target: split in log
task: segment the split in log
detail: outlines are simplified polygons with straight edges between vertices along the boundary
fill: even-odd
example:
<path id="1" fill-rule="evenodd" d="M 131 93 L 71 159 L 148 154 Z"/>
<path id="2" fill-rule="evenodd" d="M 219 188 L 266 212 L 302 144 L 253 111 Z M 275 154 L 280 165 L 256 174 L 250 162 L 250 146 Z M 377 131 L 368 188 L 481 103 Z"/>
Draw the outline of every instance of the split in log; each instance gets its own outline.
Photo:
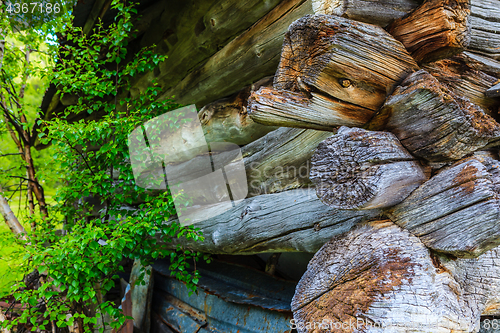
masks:
<path id="1" fill-rule="evenodd" d="M 310 167 L 310 159 L 314 151 L 319 143 L 331 135 L 331 132 L 288 128 L 281 128 L 270 133 L 258 140 L 242 148 L 242 154 L 247 176 L 248 188 L 248 197 L 279 192 L 312 185 L 309 179 Z"/>
<path id="2" fill-rule="evenodd" d="M 488 146 L 497 145 L 500 138 L 500 125 L 491 117 L 487 115 L 478 107 L 465 98 L 455 95 L 423 69 L 410 75 L 394 92 L 386 101 L 384 105 L 371 121 L 367 128 L 373 130 L 385 129 L 395 134 L 401 142 L 412 154 L 434 162 L 460 159 L 470 153 Z"/>
<path id="3" fill-rule="evenodd" d="M 401 202 L 414 190 L 426 180 L 425 176 L 420 166 L 399 142 L 394 134 L 386 132 L 374 132 L 356 128 L 341 127 L 337 134 L 320 143 L 312 158 L 310 178 L 316 185 L 316 192 L 321 201 L 331 207 L 342 209 L 369 209 L 390 207 Z"/>
<path id="4" fill-rule="evenodd" d="M 394 0 L 384 1 L 362 0 L 313 0 L 313 9 L 315 14 L 321 14 L 341 16 L 358 21 L 377 25 L 385 27 L 395 19 L 402 17 L 414 9 L 419 5 L 419 2 L 415 0 Z"/>
<path id="5" fill-rule="evenodd" d="M 469 49 L 471 50 L 495 59 L 500 60 L 500 0 L 471 0 L 471 15 L 470 19 L 471 31 L 471 39 Z"/>
<path id="6" fill-rule="evenodd" d="M 489 115 L 494 116 L 498 114 L 498 108 L 500 104 L 500 100 L 492 98 L 485 92 L 497 82 L 498 78 L 490 75 L 477 68 L 476 61 L 462 53 L 449 59 L 441 60 L 421 67 L 438 79 L 439 82 L 445 86 L 456 95 L 467 98 L 473 103 L 481 107 Z"/>
<path id="7" fill-rule="evenodd" d="M 272 86 L 272 76 L 261 80 L 254 84 L 243 89 L 238 93 L 224 99 L 218 100 L 203 107 L 198 113 L 207 142 L 231 142 L 243 146 L 258 139 L 268 133 L 276 129 L 276 127 L 262 125 L 254 122 L 248 115 L 247 108 L 247 101 L 252 91 L 256 90 L 262 86 Z"/>
<path id="8" fill-rule="evenodd" d="M 500 97 L 500 83 L 497 84 L 486 91 L 485 95 L 488 97 Z"/>
<path id="9" fill-rule="evenodd" d="M 463 54 L 467 59 L 468 64 L 473 66 L 477 70 L 482 71 L 489 75 L 496 77 L 500 79 L 500 61 L 497 61 L 479 54 L 477 54 L 470 52 L 464 52 Z"/>
<path id="10" fill-rule="evenodd" d="M 195 241 L 182 238 L 177 238 L 170 242 L 164 242 L 165 246 L 175 249 L 177 244 L 182 244 L 195 251 L 217 254 L 251 254 L 271 252 L 303 252 L 314 253 L 333 236 L 347 231 L 358 223 L 374 218 L 380 214 L 381 210 L 352 211 L 329 208 L 319 201 L 313 189 L 299 189 L 273 194 L 268 194 L 246 199 L 231 209 L 219 215 L 204 220 L 203 214 L 210 216 L 210 207 L 200 210 L 200 222 L 194 224 L 194 228 L 199 228 L 204 237 L 204 241 Z"/>
<path id="11" fill-rule="evenodd" d="M 499 286 L 497 271 L 500 263 L 497 252 L 487 253 L 484 261 L 481 256 L 470 264 L 461 265 L 467 261 L 459 258 L 454 264 L 465 274 L 458 273 L 454 275 L 414 236 L 389 221 L 373 221 L 361 224 L 345 234 L 335 236 L 318 251 L 309 264 L 306 272 L 297 286 L 295 295 L 292 301 L 295 323 L 300 333 L 333 332 L 390 332 L 401 333 L 405 332 L 448 333 L 455 332 L 468 333 L 477 330 L 481 313 L 487 311 L 489 298 L 498 298 L 490 291 L 497 291 Z M 481 283 L 495 283 L 494 289 Z M 473 283 L 467 281 L 468 275 L 473 275 Z M 496 269 L 492 272 L 488 271 L 492 265 L 491 260 Z M 322 331 L 317 328 L 322 323 L 329 326 L 324 326 Z M 485 296 L 482 291 L 489 291 Z M 311 326 L 316 323 L 316 330 Z M 487 280 L 480 280 L 490 276 Z"/>
<path id="12" fill-rule="evenodd" d="M 266 76 L 274 74 L 279 61 L 279 56 L 284 36 L 289 25 L 297 19 L 307 14 L 312 14 L 312 0 L 283 0 L 266 15 L 247 30 L 227 44 L 200 66 L 191 72 L 175 86 L 165 92 L 162 96 L 168 98 L 175 95 L 175 101 L 181 104 L 194 104 L 201 106 L 238 91 L 243 87 L 252 83 Z"/>
<path id="13" fill-rule="evenodd" d="M 354 105 L 350 108 L 356 108 L 369 114 L 377 111 L 396 85 L 400 82 L 410 73 L 419 68 L 402 45 L 380 27 L 354 21 L 344 18 L 326 15 L 308 15 L 292 23 L 284 39 L 280 63 L 274 81 L 274 88 L 278 90 L 285 90 L 295 92 L 302 92 L 307 96 L 313 93 L 324 95 L 324 99 L 338 99 L 341 103 Z"/>
<path id="14" fill-rule="evenodd" d="M 440 172 L 413 192 L 407 199 L 387 212 L 390 218 L 399 226 L 406 229 L 417 237 L 428 247 L 434 250 L 465 258 L 476 257 L 500 244 L 500 162 L 487 157 L 482 158 L 478 156 L 463 160 Z"/>
<path id="15" fill-rule="evenodd" d="M 388 27 L 388 31 L 408 49 L 417 62 L 428 62 L 448 57 L 461 52 L 469 45 L 471 36 L 469 23 L 470 9 L 470 0 L 427 0 L 407 16 L 396 20 Z"/>

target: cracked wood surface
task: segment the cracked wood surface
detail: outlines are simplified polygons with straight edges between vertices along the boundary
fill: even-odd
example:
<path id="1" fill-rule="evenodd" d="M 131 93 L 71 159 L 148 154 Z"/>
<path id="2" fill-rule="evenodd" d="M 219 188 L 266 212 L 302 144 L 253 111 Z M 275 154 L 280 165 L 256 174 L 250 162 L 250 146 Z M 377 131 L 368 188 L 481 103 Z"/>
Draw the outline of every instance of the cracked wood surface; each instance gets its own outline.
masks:
<path id="1" fill-rule="evenodd" d="M 306 272 L 297 286 L 291 306 L 299 333 L 354 332 L 387 332 L 466 333 L 475 331 L 478 327 L 481 313 L 491 313 L 491 308 L 496 306 L 498 297 L 500 260 L 497 249 L 488 252 L 476 259 L 465 259 L 451 260 L 430 252 L 415 236 L 386 220 L 361 223 L 345 234 L 335 236 L 318 251 L 309 264 Z M 320 327 L 321 322 L 330 325 Z"/>
<path id="2" fill-rule="evenodd" d="M 402 18 L 396 20 L 388 27 L 388 31 L 408 49 L 417 62 L 427 62 L 444 58 L 462 52 L 469 44 L 471 39 L 469 18 L 471 9 L 470 6 L 470 0 L 427 0 L 408 15 Z"/>
<path id="3" fill-rule="evenodd" d="M 458 162 L 451 166 L 441 171 L 417 189 L 404 201 L 387 212 L 392 220 L 398 225 L 418 237 L 428 247 L 437 251 L 451 254 L 458 257 L 476 257 L 493 248 L 500 245 L 500 204 L 499 200 L 500 186 L 500 162 L 488 157 L 475 156 Z"/>
<path id="4" fill-rule="evenodd" d="M 347 231 L 356 224 L 373 218 L 380 214 L 380 210 L 351 211 L 329 208 L 319 201 L 313 189 L 297 189 L 279 193 L 262 195 L 244 200 L 231 209 L 219 215 L 194 224 L 194 228 L 199 228 L 206 240 L 200 241 L 188 240 L 182 237 L 162 244 L 170 248 L 175 248 L 177 243 L 181 243 L 191 249 L 208 253 L 223 254 L 245 254 L 287 252 L 303 252 L 314 253 L 333 236 Z M 210 213 L 210 209 L 217 209 L 217 207 L 204 207 L 203 212 Z"/>
<path id="5" fill-rule="evenodd" d="M 331 207 L 343 209 L 369 209 L 390 207 L 401 202 L 414 190 L 427 179 L 421 167 L 411 155 L 399 142 L 394 134 L 387 132 L 376 132 L 355 128 L 341 127 L 337 133 L 319 144 L 311 160 L 312 164 L 310 178 L 316 185 L 316 192 L 321 201 Z"/>
<path id="6" fill-rule="evenodd" d="M 409 150 L 412 154 L 432 162 L 457 160 L 468 154 L 486 147 L 498 145 L 500 138 L 500 126 L 495 120 L 466 98 L 454 94 L 423 69 L 410 75 L 394 92 L 386 101 L 384 105 L 371 121 L 367 128 L 374 130 L 384 129 L 395 134 L 405 148 Z"/>
<path id="7" fill-rule="evenodd" d="M 471 29 L 471 39 L 469 49 L 473 51 L 497 60 L 500 60 L 500 0 L 471 0 L 471 15 L 470 19 Z"/>

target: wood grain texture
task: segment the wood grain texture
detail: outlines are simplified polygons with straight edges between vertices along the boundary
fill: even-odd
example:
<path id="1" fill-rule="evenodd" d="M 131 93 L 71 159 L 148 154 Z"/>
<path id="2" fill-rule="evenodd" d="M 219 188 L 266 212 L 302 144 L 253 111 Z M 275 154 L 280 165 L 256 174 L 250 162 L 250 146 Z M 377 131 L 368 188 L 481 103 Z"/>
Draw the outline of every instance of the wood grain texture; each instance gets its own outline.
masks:
<path id="1" fill-rule="evenodd" d="M 485 94 L 488 97 L 494 98 L 495 97 L 500 97 L 500 83 L 497 84 L 487 90 Z"/>
<path id="2" fill-rule="evenodd" d="M 394 92 L 386 101 L 379 113 L 374 116 L 367 128 L 373 130 L 385 129 L 395 134 L 404 146 L 412 154 L 432 162 L 436 162 L 459 159 L 468 154 L 489 145 L 497 145 L 500 138 L 500 125 L 491 117 L 487 115 L 478 107 L 465 98 L 454 94 L 423 69 L 410 75 Z"/>
<path id="3" fill-rule="evenodd" d="M 344 209 L 362 209 L 385 208 L 398 204 L 402 201 L 414 190 L 426 180 L 425 176 L 420 166 L 392 133 L 367 131 L 362 129 L 341 127 L 337 134 L 320 143 L 312 158 L 310 178 L 316 185 L 316 192 L 321 201 L 330 207 Z"/>
<path id="4" fill-rule="evenodd" d="M 362 223 L 347 233 L 335 236 L 318 251 L 310 262 L 307 270 L 298 284 L 292 302 L 292 311 L 300 333 L 345 332 L 421 332 L 432 333 L 471 332 L 480 317 L 471 311 L 471 305 L 461 295 L 461 287 L 450 273 L 433 261 L 433 257 L 427 248 L 414 236 L 387 220 Z M 317 327 L 322 323 L 327 323 L 328 327 Z"/>
<path id="5" fill-rule="evenodd" d="M 295 20 L 307 14 L 312 14 L 312 7 L 311 0 L 283 0 L 275 8 L 249 28 L 219 50 L 204 63 L 195 68 L 178 83 L 169 89 L 161 97 L 168 98 L 175 95 L 175 101 L 182 104 L 194 104 L 201 106 L 238 91 L 243 87 L 252 83 L 264 77 L 275 73 L 284 36 L 289 25 Z"/>
<path id="6" fill-rule="evenodd" d="M 497 82 L 498 78 L 482 71 L 479 67 L 476 61 L 462 53 L 451 58 L 442 60 L 425 65 L 422 68 L 438 79 L 439 82 L 445 86 L 456 95 L 466 97 L 473 103 L 479 106 L 488 114 L 494 116 L 499 112 L 500 100 L 491 97 L 495 97 L 484 93 Z"/>
<path id="7" fill-rule="evenodd" d="M 402 17 L 417 7 L 420 2 L 413 0 L 390 0 L 386 1 L 372 0 L 313 0 L 313 9 L 315 14 L 321 14 L 341 16 L 354 20 L 362 22 L 369 23 L 385 27 L 395 19 Z"/>
<path id="8" fill-rule="evenodd" d="M 470 19 L 471 29 L 471 39 L 469 49 L 475 52 L 485 55 L 494 59 L 500 60 L 500 0 L 471 0 L 471 15 Z"/>
<path id="9" fill-rule="evenodd" d="M 468 63 L 473 65 L 475 69 L 480 70 L 492 76 L 496 77 L 500 79 L 500 61 L 495 60 L 485 56 L 475 53 L 466 51 L 462 54 L 468 58 Z"/>
<path id="10" fill-rule="evenodd" d="M 309 179 L 310 167 L 310 160 L 314 151 L 320 142 L 329 137 L 333 133 L 322 131 L 287 128 L 281 128 L 270 133 L 258 140 L 247 145 L 242 148 L 242 154 L 247 176 L 248 190 L 248 197 L 279 192 L 302 187 L 310 187 L 312 184 Z"/>
<path id="11" fill-rule="evenodd" d="M 461 52 L 469 45 L 471 37 L 469 19 L 471 9 L 470 6 L 470 0 L 427 0 L 408 15 L 402 18 L 396 20 L 388 27 L 388 31 L 398 40 L 402 42 L 417 62 L 427 62 L 442 59 Z"/>
<path id="12" fill-rule="evenodd" d="M 273 126 L 291 127 L 324 130 L 332 130 L 342 125 L 349 126 L 362 126 L 373 116 L 374 111 L 348 103 L 332 98 L 327 95 L 320 92 L 310 92 L 310 99 L 303 92 L 293 92 L 265 87 L 253 93 L 248 101 L 250 118 L 256 122 L 264 125 Z"/>
<path id="13" fill-rule="evenodd" d="M 343 103 L 348 103 L 368 110 L 375 111 L 382 105 L 386 97 L 398 83 L 402 81 L 407 75 L 418 68 L 415 62 L 401 44 L 380 27 L 358 22 L 343 18 L 329 15 L 308 15 L 292 23 L 284 39 L 280 63 L 275 76 L 274 88 L 278 90 L 285 90 L 293 92 L 317 92 L 332 99 L 337 99 Z"/>
<path id="14" fill-rule="evenodd" d="M 191 249 L 208 253 L 227 254 L 247 254 L 285 252 L 305 252 L 314 253 L 333 236 L 347 231 L 356 224 L 375 217 L 380 214 L 381 210 L 350 211 L 327 208 L 316 196 L 314 189 L 297 189 L 279 193 L 262 195 L 244 200 L 235 207 L 224 213 L 195 224 L 194 227 L 199 228 L 205 239 L 204 241 L 187 240 L 183 237 L 175 239 L 171 242 L 165 242 L 165 246 L 172 249 L 179 243 L 183 244 Z M 211 208 L 204 208 L 202 214 Z"/>
<path id="15" fill-rule="evenodd" d="M 398 225 L 406 229 L 419 238 L 428 247 L 434 250 L 466 258 L 476 257 L 500 244 L 500 162 L 487 157 L 475 156 L 458 162 L 452 166 L 441 171 L 417 189 L 404 201 L 387 212 L 391 219 Z"/>
<path id="16" fill-rule="evenodd" d="M 278 128 L 271 126 L 266 126 L 255 122 L 248 116 L 247 100 L 251 93 L 262 86 L 267 86 L 272 85 L 272 77 L 268 77 L 242 89 L 241 91 L 229 97 L 218 100 L 203 107 L 198 114 L 205 136 L 206 142 L 231 142 L 242 146 L 250 143 Z"/>

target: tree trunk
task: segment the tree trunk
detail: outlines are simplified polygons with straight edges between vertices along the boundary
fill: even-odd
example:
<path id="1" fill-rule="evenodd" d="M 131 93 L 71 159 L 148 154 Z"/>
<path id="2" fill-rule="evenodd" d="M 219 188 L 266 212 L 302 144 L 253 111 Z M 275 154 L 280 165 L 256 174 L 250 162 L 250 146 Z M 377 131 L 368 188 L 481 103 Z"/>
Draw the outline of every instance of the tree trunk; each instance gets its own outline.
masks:
<path id="1" fill-rule="evenodd" d="M 374 130 L 385 129 L 395 134 L 404 146 L 414 155 L 434 162 L 456 160 L 483 147 L 497 145 L 500 138 L 500 126 L 494 119 L 487 115 L 478 107 L 463 97 L 455 95 L 432 76 L 424 70 L 420 70 L 407 78 L 394 92 L 387 100 L 381 110 L 370 122 L 367 128 Z"/>
<path id="2" fill-rule="evenodd" d="M 402 17 L 414 9 L 419 5 L 419 2 L 415 0 L 391 0 L 387 1 L 359 0 L 313 0 L 313 9 L 315 14 L 320 14 L 335 15 L 345 17 L 362 22 L 369 23 L 385 27 L 395 19 Z"/>
<path id="3" fill-rule="evenodd" d="M 451 91 L 456 95 L 467 98 L 473 103 L 479 106 L 489 115 L 494 116 L 498 114 L 500 104 L 500 100 L 491 97 L 495 97 L 484 93 L 497 82 L 498 78 L 490 75 L 477 68 L 473 59 L 463 53 L 454 57 L 425 65 L 423 68 L 437 79 L 440 83 Z M 500 72 L 496 75 L 500 77 Z"/>
<path id="4" fill-rule="evenodd" d="M 487 157 L 482 158 L 478 156 L 463 160 L 440 172 L 416 190 L 404 201 L 388 211 L 389 216 L 398 225 L 406 229 L 419 238 L 428 247 L 437 251 L 451 254 L 458 257 L 476 257 L 500 244 L 500 231 L 499 225 L 500 209 L 499 203 L 500 162 Z"/>
<path id="5" fill-rule="evenodd" d="M 469 49 L 471 50 L 495 59 L 500 60 L 500 0 L 471 0 L 471 15 L 470 19 L 471 27 L 471 39 Z"/>
<path id="6" fill-rule="evenodd" d="M 231 142 L 242 146 L 250 143 L 276 129 L 276 127 L 266 126 L 256 123 L 248 116 L 247 101 L 252 91 L 259 89 L 262 86 L 268 86 L 272 85 L 272 76 L 259 81 L 252 85 L 244 88 L 240 92 L 229 97 L 218 100 L 203 107 L 198 114 L 205 136 L 206 142 Z"/>
<path id="7" fill-rule="evenodd" d="M 321 201 L 331 207 L 341 209 L 369 209 L 390 207 L 404 200 L 415 189 L 426 180 L 425 176 L 419 164 L 414 159 L 401 145 L 398 140 L 392 133 L 367 131 L 362 129 L 341 127 L 337 134 L 320 143 L 313 156 L 310 179 L 316 184 L 316 192 Z"/>
<path id="8" fill-rule="evenodd" d="M 448 268 L 414 236 L 387 220 L 362 223 L 347 233 L 336 236 L 322 247 L 309 263 L 308 268 L 298 285 L 292 303 L 295 322 L 299 332 L 424 332 L 428 333 L 441 332 L 472 332 L 479 323 L 480 314 L 488 311 L 488 306 L 495 302 L 499 285 L 497 277 L 500 264 L 497 250 L 491 251 L 477 259 L 449 261 Z M 323 328 L 317 328 L 323 322 Z M 451 265 L 455 267 L 452 273 Z M 316 322 L 316 328 L 311 327 Z"/>
<path id="9" fill-rule="evenodd" d="M 469 21 L 470 9 L 470 0 L 427 0 L 407 16 L 396 20 L 388 27 L 388 31 L 408 49 L 417 62 L 428 62 L 448 57 L 461 52 L 469 45 L 471 37 Z"/>
<path id="10" fill-rule="evenodd" d="M 194 228 L 199 228 L 206 240 L 202 241 L 189 240 L 182 237 L 163 244 L 169 248 L 175 249 L 177 244 L 182 244 L 190 249 L 207 253 L 222 254 L 251 254 L 271 252 L 303 252 L 314 253 L 333 236 L 347 231 L 356 224 L 373 218 L 380 214 L 380 210 L 351 211 L 328 208 L 318 200 L 314 189 L 297 189 L 274 194 L 266 194 L 244 200 L 233 208 L 219 215 L 194 224 Z M 215 207 L 203 208 L 201 213 L 210 214 L 210 209 Z"/>

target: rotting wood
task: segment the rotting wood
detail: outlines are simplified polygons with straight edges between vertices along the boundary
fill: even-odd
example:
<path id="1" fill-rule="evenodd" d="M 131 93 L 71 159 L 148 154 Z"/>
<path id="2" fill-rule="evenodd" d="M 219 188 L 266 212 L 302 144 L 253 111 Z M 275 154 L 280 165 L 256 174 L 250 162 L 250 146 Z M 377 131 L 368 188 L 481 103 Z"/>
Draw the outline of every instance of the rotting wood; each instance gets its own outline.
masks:
<path id="1" fill-rule="evenodd" d="M 385 129 L 395 134 L 401 142 L 412 154 L 433 162 L 438 162 L 450 160 L 457 160 L 468 154 L 485 147 L 498 145 L 500 138 L 500 125 L 482 110 L 467 99 L 454 94 L 423 69 L 410 75 L 394 92 L 386 101 L 384 105 L 366 127 L 372 130 L 378 130 Z"/>
<path id="2" fill-rule="evenodd" d="M 408 49 L 417 62 L 427 62 L 449 57 L 450 56 L 461 52 L 469 45 L 471 36 L 470 31 L 469 18 L 471 9 L 470 6 L 470 0 L 427 0 L 408 15 L 402 18 L 396 20 L 388 27 L 388 31 Z"/>
<path id="3" fill-rule="evenodd" d="M 216 101 L 205 106 L 198 113 L 207 142 L 231 142 L 242 146 L 250 143 L 278 128 L 271 126 L 267 126 L 260 124 L 254 122 L 248 115 L 247 101 L 252 91 L 259 89 L 262 86 L 268 86 L 272 85 L 272 76 L 261 80 L 250 86 L 246 87 L 236 94 Z"/>
<path id="4" fill-rule="evenodd" d="M 419 5 L 419 1 L 413 0 L 392 0 L 384 1 L 362 0 L 314 0 L 312 1 L 314 13 L 318 14 L 335 15 L 345 17 L 362 22 L 369 23 L 385 27 L 395 19 L 402 17 L 414 9 Z"/>
<path id="5" fill-rule="evenodd" d="M 437 78 L 440 83 L 444 85 L 456 95 L 467 98 L 473 103 L 479 106 L 488 114 L 494 116 L 498 114 L 500 104 L 500 100 L 492 98 L 485 92 L 496 83 L 499 79 L 484 72 L 476 66 L 476 61 L 462 53 L 462 54 L 453 57 L 428 64 L 422 67 L 424 69 L 432 75 Z"/>
<path id="6" fill-rule="evenodd" d="M 377 111 L 393 88 L 410 73 L 418 69 L 417 65 L 402 45 L 380 27 L 330 15 L 308 15 L 292 23 L 289 28 L 284 40 L 280 63 L 275 76 L 274 89 L 296 92 L 303 92 L 306 97 L 311 93 L 323 94 L 325 98 L 337 99 L 341 102 L 351 104 L 358 109 L 365 109 L 368 113 Z"/>
<path id="7" fill-rule="evenodd" d="M 500 79 L 500 61 L 495 60 L 482 55 L 466 51 L 463 54 L 467 59 L 468 64 L 472 66 L 476 69 L 484 72 L 489 75 L 496 77 Z"/>
<path id="8" fill-rule="evenodd" d="M 475 52 L 485 55 L 494 59 L 500 60 L 500 0 L 471 0 L 471 14 L 470 18 L 471 32 L 471 39 L 469 49 Z"/>
<path id="9" fill-rule="evenodd" d="M 489 157 L 477 155 L 458 162 L 451 166 L 441 171 L 417 189 L 403 202 L 386 212 L 396 224 L 417 236 L 428 247 L 434 250 L 460 257 L 468 258 L 476 257 L 500 244 L 500 162 Z"/>
<path id="10" fill-rule="evenodd" d="M 200 107 L 213 101 L 236 92 L 243 87 L 264 77 L 274 74 L 279 61 L 279 56 L 284 36 L 289 25 L 297 19 L 307 14 L 312 14 L 312 0 L 283 0 L 266 15 L 247 30 L 227 44 L 202 65 L 192 71 L 176 85 L 164 93 L 161 97 L 168 98 L 175 95 L 175 101 L 182 104 L 189 104 L 194 103 Z"/>
<path id="11" fill-rule="evenodd" d="M 233 208 L 219 215 L 194 224 L 194 228 L 199 228 L 204 237 L 203 241 L 188 240 L 182 237 L 163 244 L 169 248 L 175 249 L 177 244 L 182 244 L 193 250 L 217 254 L 246 254 L 285 252 L 303 252 L 314 253 L 333 236 L 347 231 L 356 224 L 373 218 L 380 214 L 381 210 L 350 211 L 330 208 L 321 203 L 317 197 L 314 189 L 297 189 L 279 193 L 262 195 L 244 200 Z M 199 214 L 209 214 L 211 209 L 217 209 L 217 207 L 205 207 Z"/>
<path id="12" fill-rule="evenodd" d="M 479 317 L 486 307 L 485 302 L 477 302 L 474 298 L 464 294 L 460 283 L 469 283 L 464 279 L 457 281 L 452 274 L 435 260 L 434 255 L 414 236 L 387 220 L 367 222 L 359 225 L 347 233 L 335 236 L 318 251 L 309 264 L 306 272 L 298 284 L 291 304 L 299 333 L 312 332 L 405 332 L 414 331 L 430 333 L 472 332 L 479 321 Z M 306 323 L 329 323 L 328 329 L 321 331 L 307 328 Z M 469 289 L 471 293 L 476 292 L 480 298 L 485 286 L 473 291 L 472 284 Z M 476 268 L 488 269 L 488 265 L 480 265 Z M 466 274 L 473 274 L 477 271 L 468 270 Z M 498 279 L 491 278 L 494 282 L 498 285 Z M 484 277 L 489 273 L 483 270 Z"/>
<path id="13" fill-rule="evenodd" d="M 321 201 L 331 207 L 342 209 L 363 209 L 386 208 L 397 204 L 404 200 L 408 195 L 426 180 L 425 176 L 421 167 L 418 163 L 399 142 L 394 134 L 386 132 L 376 132 L 355 128 L 341 127 L 337 134 L 320 143 L 312 158 L 310 178 L 316 185 L 316 193 Z"/>

